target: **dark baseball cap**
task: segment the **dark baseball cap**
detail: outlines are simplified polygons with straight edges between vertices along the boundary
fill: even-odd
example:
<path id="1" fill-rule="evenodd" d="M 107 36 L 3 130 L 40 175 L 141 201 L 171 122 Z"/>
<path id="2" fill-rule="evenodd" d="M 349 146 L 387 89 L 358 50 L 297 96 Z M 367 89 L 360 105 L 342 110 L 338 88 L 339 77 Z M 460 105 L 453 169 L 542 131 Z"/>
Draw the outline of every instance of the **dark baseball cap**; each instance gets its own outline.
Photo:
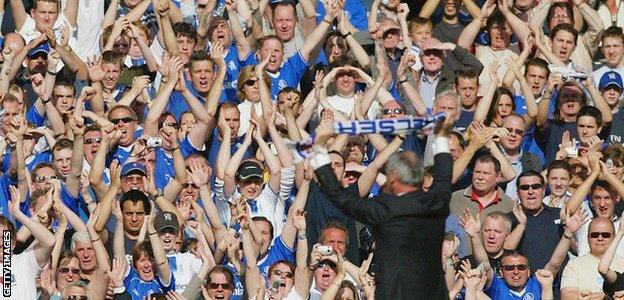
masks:
<path id="1" fill-rule="evenodd" d="M 248 180 L 252 178 L 258 178 L 262 179 L 263 177 L 263 170 L 261 166 L 257 163 L 252 161 L 247 160 L 249 161 L 244 161 L 239 167 L 236 174 L 237 179 L 243 181 Z"/>
<path id="2" fill-rule="evenodd" d="M 158 212 L 155 217 L 154 224 L 155 230 L 160 231 L 166 228 L 171 228 L 177 231 L 180 228 L 179 223 L 177 217 L 174 213 L 165 211 L 166 212 Z"/>

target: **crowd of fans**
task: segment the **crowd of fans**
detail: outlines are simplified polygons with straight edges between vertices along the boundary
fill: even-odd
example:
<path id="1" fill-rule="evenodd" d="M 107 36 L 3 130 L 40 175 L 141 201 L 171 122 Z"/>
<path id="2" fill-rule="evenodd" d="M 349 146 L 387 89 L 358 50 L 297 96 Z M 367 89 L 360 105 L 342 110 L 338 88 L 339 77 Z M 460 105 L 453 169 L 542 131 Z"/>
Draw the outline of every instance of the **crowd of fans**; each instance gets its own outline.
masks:
<path id="1" fill-rule="evenodd" d="M 334 207 L 308 159 L 297 157 L 296 142 L 315 138 L 314 132 L 338 122 L 423 117 L 444 113 L 454 124 L 448 140 L 452 160 L 453 195 L 441 206 L 446 216 L 446 235 L 432 264 L 443 271 L 449 299 L 624 299 L 624 221 L 624 110 L 620 110 L 624 85 L 624 11 L 621 0 L 436 0 L 416 1 L 384 0 L 8 0 L 0 0 L 0 17 L 4 21 L 0 60 L 0 228 L 3 232 L 3 298 L 14 299 L 374 299 L 377 287 L 389 288 L 402 282 L 382 281 L 375 255 L 379 230 Z M 315 142 L 327 150 L 334 175 L 341 185 L 364 199 L 385 193 L 395 180 L 426 193 L 436 184 L 434 135 L 425 136 L 415 131 L 351 135 L 340 132 Z M 401 166 L 398 153 L 415 152 L 425 169 Z M 402 168 L 408 178 L 387 173 Z M 409 250 L 412 240 L 396 242 Z"/>

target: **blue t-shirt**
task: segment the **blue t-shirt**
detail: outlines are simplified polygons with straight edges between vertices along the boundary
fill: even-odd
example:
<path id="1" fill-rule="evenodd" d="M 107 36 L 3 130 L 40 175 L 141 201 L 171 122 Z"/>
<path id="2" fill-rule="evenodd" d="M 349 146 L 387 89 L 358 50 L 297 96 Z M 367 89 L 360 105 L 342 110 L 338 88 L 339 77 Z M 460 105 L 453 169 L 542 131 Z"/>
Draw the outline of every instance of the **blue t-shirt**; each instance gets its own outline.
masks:
<path id="1" fill-rule="evenodd" d="M 261 261 L 257 264 L 262 275 L 266 278 L 268 278 L 268 271 L 271 265 L 276 262 L 280 260 L 287 260 L 292 263 L 295 264 L 294 250 L 288 247 L 284 242 L 281 235 L 275 239 L 272 246 L 268 250 L 266 257 Z"/>
<path id="2" fill-rule="evenodd" d="M 156 158 L 155 159 L 155 169 L 154 171 L 157 176 L 155 176 L 155 183 L 157 189 L 164 189 L 169 182 L 175 177 L 175 173 L 173 157 L 169 156 L 163 148 L 160 147 L 155 149 Z M 187 137 L 186 137 L 178 143 L 183 156 L 186 157 L 194 153 L 200 151 L 192 145 Z"/>
<path id="3" fill-rule="evenodd" d="M 239 103 L 240 101 L 237 96 L 237 82 L 240 71 L 240 69 L 246 66 L 254 64 L 255 60 L 252 52 L 250 51 L 247 56 L 244 60 L 239 60 L 238 54 L 238 50 L 235 44 L 232 44 L 228 50 L 225 57 L 226 69 L 226 74 L 223 85 L 223 92 L 227 101 L 235 103 Z M 224 99 L 223 94 L 221 98 Z"/>
<path id="4" fill-rule="evenodd" d="M 288 58 L 281 68 L 278 73 L 268 73 L 271 79 L 271 95 L 272 99 L 277 99 L 277 96 L 280 90 L 287 87 L 297 88 L 302 77 L 308 66 L 308 62 L 304 59 L 299 50 L 297 53 Z M 257 63 L 255 56 L 252 63 Z"/>
<path id="5" fill-rule="evenodd" d="M 13 221 L 13 216 L 9 212 L 8 202 L 11 198 L 9 187 L 10 185 L 17 186 L 17 182 L 11 179 L 7 173 L 0 174 L 0 215 L 1 215 Z"/>
<path id="6" fill-rule="evenodd" d="M 25 116 L 27 121 L 32 124 L 36 127 L 39 127 L 44 125 L 47 118 L 45 118 L 42 114 L 38 112 L 35 105 L 32 105 L 28 111 Z"/>
<path id="7" fill-rule="evenodd" d="M 215 166 L 220 146 L 222 141 L 219 137 L 218 131 L 215 127 L 208 143 L 209 146 L 208 151 L 208 161 L 210 166 Z M 233 155 L 242 145 L 243 140 L 244 136 L 232 140 L 230 150 L 230 154 Z M 253 152 L 251 145 L 247 150 L 243 158 L 244 160 L 253 156 Z"/>
<path id="8" fill-rule="evenodd" d="M 524 290 L 522 294 L 518 295 L 512 292 L 503 279 L 495 275 L 491 285 L 491 287 L 485 290 L 485 293 L 493 299 L 497 299 L 523 300 L 527 299 L 540 300 L 541 298 L 541 287 L 535 276 L 531 276 L 528 280 Z"/>
<path id="9" fill-rule="evenodd" d="M 127 291 L 130 295 L 133 300 L 142 300 L 148 295 L 156 293 L 166 293 L 171 290 L 173 291 L 175 286 L 175 281 L 174 276 L 172 271 L 171 274 L 170 284 L 166 286 L 161 282 L 159 276 L 155 276 L 155 279 L 146 282 L 146 281 L 141 280 L 137 272 L 134 267 L 131 267 L 128 275 L 124 279 L 124 284 Z"/>
<path id="10" fill-rule="evenodd" d="M 346 0 L 344 4 L 344 10 L 347 17 L 353 26 L 359 30 L 368 30 L 368 14 L 365 3 L 361 0 Z M 316 10 L 317 14 L 316 21 L 318 25 L 323 19 L 325 15 L 325 9 L 321 1 L 316 1 Z"/>

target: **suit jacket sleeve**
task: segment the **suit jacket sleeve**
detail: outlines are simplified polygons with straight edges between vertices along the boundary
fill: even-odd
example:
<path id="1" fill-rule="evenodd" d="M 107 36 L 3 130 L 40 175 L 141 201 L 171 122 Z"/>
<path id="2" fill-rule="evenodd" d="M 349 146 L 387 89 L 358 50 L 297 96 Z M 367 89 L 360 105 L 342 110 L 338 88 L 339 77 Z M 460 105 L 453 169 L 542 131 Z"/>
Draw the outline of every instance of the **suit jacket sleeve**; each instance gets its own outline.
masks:
<path id="1" fill-rule="evenodd" d="M 363 223 L 368 224 L 376 224 L 381 223 L 386 220 L 389 214 L 388 207 L 382 202 L 370 199 L 363 199 L 359 197 L 356 190 L 352 192 L 341 186 L 332 170 L 329 164 L 321 167 L 315 170 L 317 176 L 321 187 L 325 195 L 333 205 L 346 215 Z"/>
<path id="2" fill-rule="evenodd" d="M 452 190 L 452 185 L 451 181 L 452 177 L 452 167 L 453 163 L 452 156 L 448 153 L 439 153 L 434 158 L 434 164 L 431 170 L 432 170 L 434 180 L 431 189 L 429 190 L 430 198 L 429 196 L 430 201 L 428 205 L 430 212 L 435 213 L 448 214 L 450 201 Z"/>
<path id="3" fill-rule="evenodd" d="M 474 55 L 464 48 L 460 46 L 456 46 L 452 53 L 462 65 L 462 69 L 474 69 L 478 75 L 480 74 L 484 67 L 478 59 Z"/>

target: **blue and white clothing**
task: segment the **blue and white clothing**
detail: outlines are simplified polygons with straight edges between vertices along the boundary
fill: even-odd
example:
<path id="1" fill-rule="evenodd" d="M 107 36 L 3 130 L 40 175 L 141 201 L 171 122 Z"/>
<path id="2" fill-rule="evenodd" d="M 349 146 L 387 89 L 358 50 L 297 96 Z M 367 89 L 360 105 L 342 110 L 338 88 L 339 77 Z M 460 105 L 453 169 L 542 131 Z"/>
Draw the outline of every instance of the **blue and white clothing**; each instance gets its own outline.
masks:
<path id="1" fill-rule="evenodd" d="M 168 154 L 163 148 L 160 147 L 155 149 L 156 158 L 155 159 L 155 174 L 159 174 L 155 178 L 156 189 L 164 189 L 169 182 L 175 177 L 175 173 L 174 162 L 173 157 Z M 203 144 L 201 149 L 197 147 L 193 146 L 187 136 L 179 142 L 179 148 L 184 158 L 190 155 L 199 151 L 203 151 L 205 147 Z"/>
<path id="2" fill-rule="evenodd" d="M 175 281 L 173 272 L 171 272 L 171 276 L 170 283 L 167 285 L 161 282 L 159 276 L 155 276 L 154 280 L 148 281 L 143 281 L 139 276 L 136 269 L 134 267 L 130 267 L 124 279 L 124 285 L 127 291 L 130 295 L 133 300 L 141 300 L 145 298 L 145 296 L 156 293 L 166 293 L 171 290 L 175 287 Z"/>
<path id="3" fill-rule="evenodd" d="M 498 299 L 523 300 L 527 299 L 540 300 L 541 298 L 541 287 L 535 276 L 531 276 L 528 280 L 523 290 L 519 292 L 514 291 L 509 288 L 503 279 L 495 275 L 491 285 L 486 291 L 485 289 L 485 293 L 493 299 Z"/>
<path id="4" fill-rule="evenodd" d="M 267 253 L 265 257 L 258 261 L 258 266 L 261 273 L 265 278 L 269 277 L 268 271 L 271 265 L 276 262 L 280 260 L 287 260 L 295 265 L 294 249 L 290 248 L 285 244 L 281 235 L 273 240 L 273 245 L 269 248 Z"/>
<path id="5" fill-rule="evenodd" d="M 175 279 L 175 291 L 181 294 L 192 279 L 193 276 L 198 273 L 201 268 L 203 263 L 202 260 L 196 257 L 192 253 L 186 252 L 184 253 L 176 253 L 168 254 L 167 257 L 171 269 L 174 275 Z"/>
<path id="6" fill-rule="evenodd" d="M 278 73 L 273 73 L 267 72 L 271 79 L 271 96 L 273 100 L 277 99 L 277 96 L 280 90 L 287 87 L 297 88 L 302 78 L 304 73 L 308 67 L 308 63 L 302 56 L 300 50 L 297 53 L 290 57 L 288 59 L 282 66 Z M 257 63 L 254 57 L 254 63 Z"/>
<path id="7" fill-rule="evenodd" d="M 238 50 L 235 44 L 232 44 L 227 50 L 225 56 L 226 70 L 226 74 L 223 85 L 223 92 L 227 101 L 235 103 L 240 103 L 238 102 L 242 99 L 238 99 L 237 94 L 237 82 L 240 69 L 246 66 L 252 65 L 256 62 L 253 53 L 250 51 L 247 56 L 244 60 L 239 60 Z M 222 95 L 221 99 L 225 98 Z M 221 104 L 225 101 L 220 101 Z"/>

